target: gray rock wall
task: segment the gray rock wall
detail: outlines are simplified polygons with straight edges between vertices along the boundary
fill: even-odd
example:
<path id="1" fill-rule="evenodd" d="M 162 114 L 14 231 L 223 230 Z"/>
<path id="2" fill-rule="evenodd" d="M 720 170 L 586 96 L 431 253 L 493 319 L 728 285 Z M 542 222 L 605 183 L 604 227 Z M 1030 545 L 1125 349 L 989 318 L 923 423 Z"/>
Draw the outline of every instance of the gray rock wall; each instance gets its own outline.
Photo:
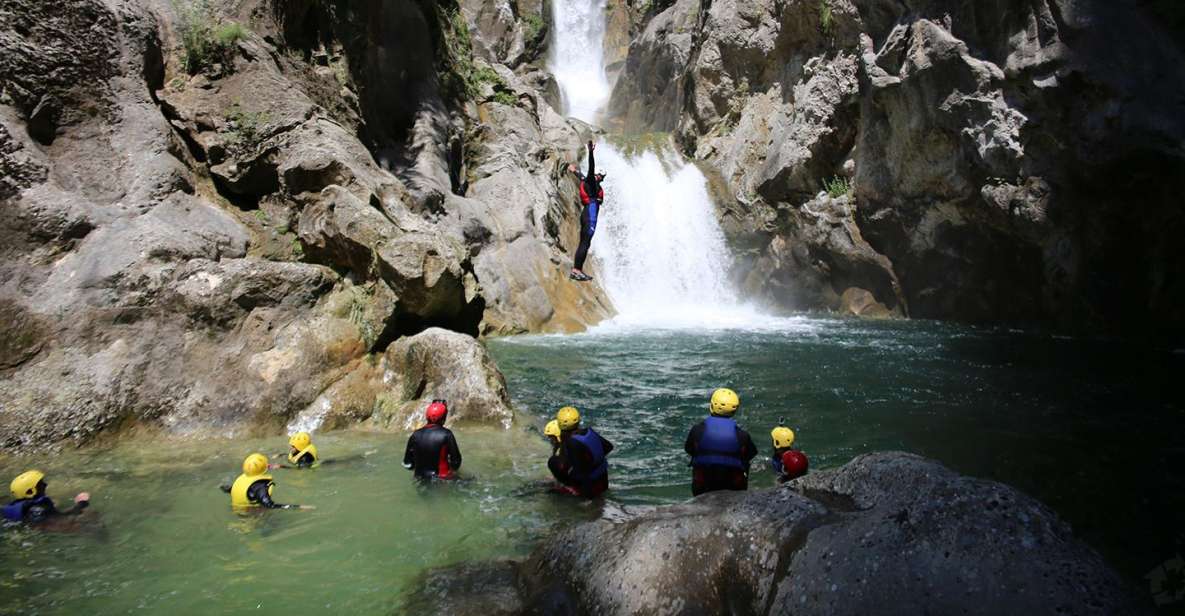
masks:
<path id="1" fill-rule="evenodd" d="M 237 22 L 243 29 L 199 63 L 186 63 L 187 4 L 161 0 L 68 0 L 54 3 L 0 0 L 0 339 L 0 446 L 7 450 L 64 441 L 85 442 L 98 433 L 138 425 L 180 434 L 273 432 L 316 403 L 349 409 L 333 416 L 341 426 L 420 399 L 385 390 L 373 377 L 393 342 L 435 326 L 470 335 L 578 330 L 612 313 L 596 286 L 575 286 L 565 279 L 578 234 L 575 187 L 562 169 L 579 155 L 582 129 L 559 116 L 547 101 L 548 77 L 502 39 L 523 34 L 523 13 L 509 30 L 467 26 L 464 8 L 454 3 L 297 1 L 212 2 L 201 18 L 209 42 L 220 27 Z M 475 360 L 457 368 L 478 379 L 500 378 L 490 362 Z M 510 409 L 487 412 L 477 402 L 469 416 L 505 424 Z"/>
<path id="2" fill-rule="evenodd" d="M 838 0 L 807 2 L 681 0 L 649 18 L 634 41 L 610 106 L 620 127 L 674 132 L 686 151 L 716 170 L 724 221 L 740 257 L 737 279 L 772 304 L 791 309 L 840 309 L 847 290 L 868 291 L 893 312 L 923 317 L 981 321 L 1042 322 L 1073 330 L 1180 335 L 1185 331 L 1181 281 L 1185 260 L 1169 247 L 1182 230 L 1180 199 L 1185 126 L 1179 110 L 1185 84 L 1181 51 L 1147 8 L 1131 2 L 1001 0 L 990 2 Z M 852 199 L 835 223 L 859 234 L 819 234 L 819 194 Z"/>

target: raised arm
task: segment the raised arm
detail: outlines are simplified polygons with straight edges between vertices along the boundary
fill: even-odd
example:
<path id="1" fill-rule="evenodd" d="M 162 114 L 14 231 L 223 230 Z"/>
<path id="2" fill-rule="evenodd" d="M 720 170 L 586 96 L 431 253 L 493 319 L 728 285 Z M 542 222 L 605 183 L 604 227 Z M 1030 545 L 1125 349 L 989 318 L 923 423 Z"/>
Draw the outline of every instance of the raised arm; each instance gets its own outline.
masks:
<path id="1" fill-rule="evenodd" d="M 587 145 L 588 151 L 588 172 L 586 177 L 595 177 L 595 146 L 594 142 L 590 140 Z"/>

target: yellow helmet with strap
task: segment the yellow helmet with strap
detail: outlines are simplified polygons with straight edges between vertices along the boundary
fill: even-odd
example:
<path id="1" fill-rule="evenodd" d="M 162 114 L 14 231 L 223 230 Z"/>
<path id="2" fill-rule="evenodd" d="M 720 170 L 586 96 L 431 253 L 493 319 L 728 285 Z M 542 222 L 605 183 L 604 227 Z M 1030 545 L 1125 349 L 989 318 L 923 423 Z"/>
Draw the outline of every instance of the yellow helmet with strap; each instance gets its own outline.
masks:
<path id="1" fill-rule="evenodd" d="M 38 470 L 29 470 L 15 477 L 10 484 L 10 491 L 14 499 L 20 500 L 33 497 L 36 493 L 36 487 L 44 478 L 44 473 Z"/>
<path id="2" fill-rule="evenodd" d="M 734 415 L 740 406 L 740 402 L 738 394 L 733 390 L 725 388 L 719 388 L 712 394 L 710 405 L 710 411 L 712 415 L 727 417 Z"/>
<path id="3" fill-rule="evenodd" d="M 771 431 L 771 436 L 775 450 L 790 447 L 793 443 L 795 439 L 795 434 L 793 430 L 784 426 L 778 426 Z"/>
<path id="4" fill-rule="evenodd" d="M 567 431 L 576 429 L 579 425 L 581 420 L 580 413 L 575 407 L 568 406 L 562 408 L 557 412 L 556 419 L 557 427 L 562 431 Z"/>
<path id="5" fill-rule="evenodd" d="M 546 424 L 544 431 L 544 435 L 550 438 L 558 438 L 561 436 L 561 432 L 558 421 L 553 419 Z"/>

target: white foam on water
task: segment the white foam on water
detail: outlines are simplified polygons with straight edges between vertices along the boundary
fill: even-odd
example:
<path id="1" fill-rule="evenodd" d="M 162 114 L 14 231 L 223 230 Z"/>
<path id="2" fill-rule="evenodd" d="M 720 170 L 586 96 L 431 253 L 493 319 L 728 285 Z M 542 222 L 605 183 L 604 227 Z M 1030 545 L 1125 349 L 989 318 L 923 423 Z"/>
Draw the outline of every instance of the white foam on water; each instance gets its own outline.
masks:
<path id="1" fill-rule="evenodd" d="M 594 123 L 602 107 L 609 100 L 610 88 L 604 65 L 604 43 L 606 19 L 606 0 L 563 0 L 552 3 L 554 33 L 549 67 L 558 82 L 564 102 L 565 112 L 570 116 L 589 123 Z"/>
<path id="2" fill-rule="evenodd" d="M 598 171 L 606 172 L 606 203 L 602 207 L 590 254 L 592 270 L 616 307 L 619 316 L 593 329 L 593 333 L 638 329 L 718 330 L 723 329 L 800 330 L 807 320 L 771 317 L 743 303 L 728 276 L 732 260 L 705 177 L 695 165 L 687 163 L 670 144 L 629 155 L 605 142 L 596 151 Z M 566 0 L 553 4 L 554 30 L 551 68 L 563 94 L 568 115 L 592 123 L 611 94 L 604 66 L 605 0 Z"/>

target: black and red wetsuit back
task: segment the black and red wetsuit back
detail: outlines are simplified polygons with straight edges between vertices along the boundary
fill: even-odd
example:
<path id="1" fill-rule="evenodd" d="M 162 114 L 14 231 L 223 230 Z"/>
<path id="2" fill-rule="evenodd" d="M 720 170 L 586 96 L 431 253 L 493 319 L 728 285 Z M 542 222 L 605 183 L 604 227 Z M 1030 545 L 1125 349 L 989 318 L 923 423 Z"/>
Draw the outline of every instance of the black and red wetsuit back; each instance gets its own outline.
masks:
<path id="1" fill-rule="evenodd" d="M 450 479 L 455 477 L 456 470 L 460 468 L 462 460 L 460 452 L 452 432 L 446 428 L 431 423 L 415 431 L 409 439 L 403 465 L 413 470 L 417 478 L 433 478 Z"/>

